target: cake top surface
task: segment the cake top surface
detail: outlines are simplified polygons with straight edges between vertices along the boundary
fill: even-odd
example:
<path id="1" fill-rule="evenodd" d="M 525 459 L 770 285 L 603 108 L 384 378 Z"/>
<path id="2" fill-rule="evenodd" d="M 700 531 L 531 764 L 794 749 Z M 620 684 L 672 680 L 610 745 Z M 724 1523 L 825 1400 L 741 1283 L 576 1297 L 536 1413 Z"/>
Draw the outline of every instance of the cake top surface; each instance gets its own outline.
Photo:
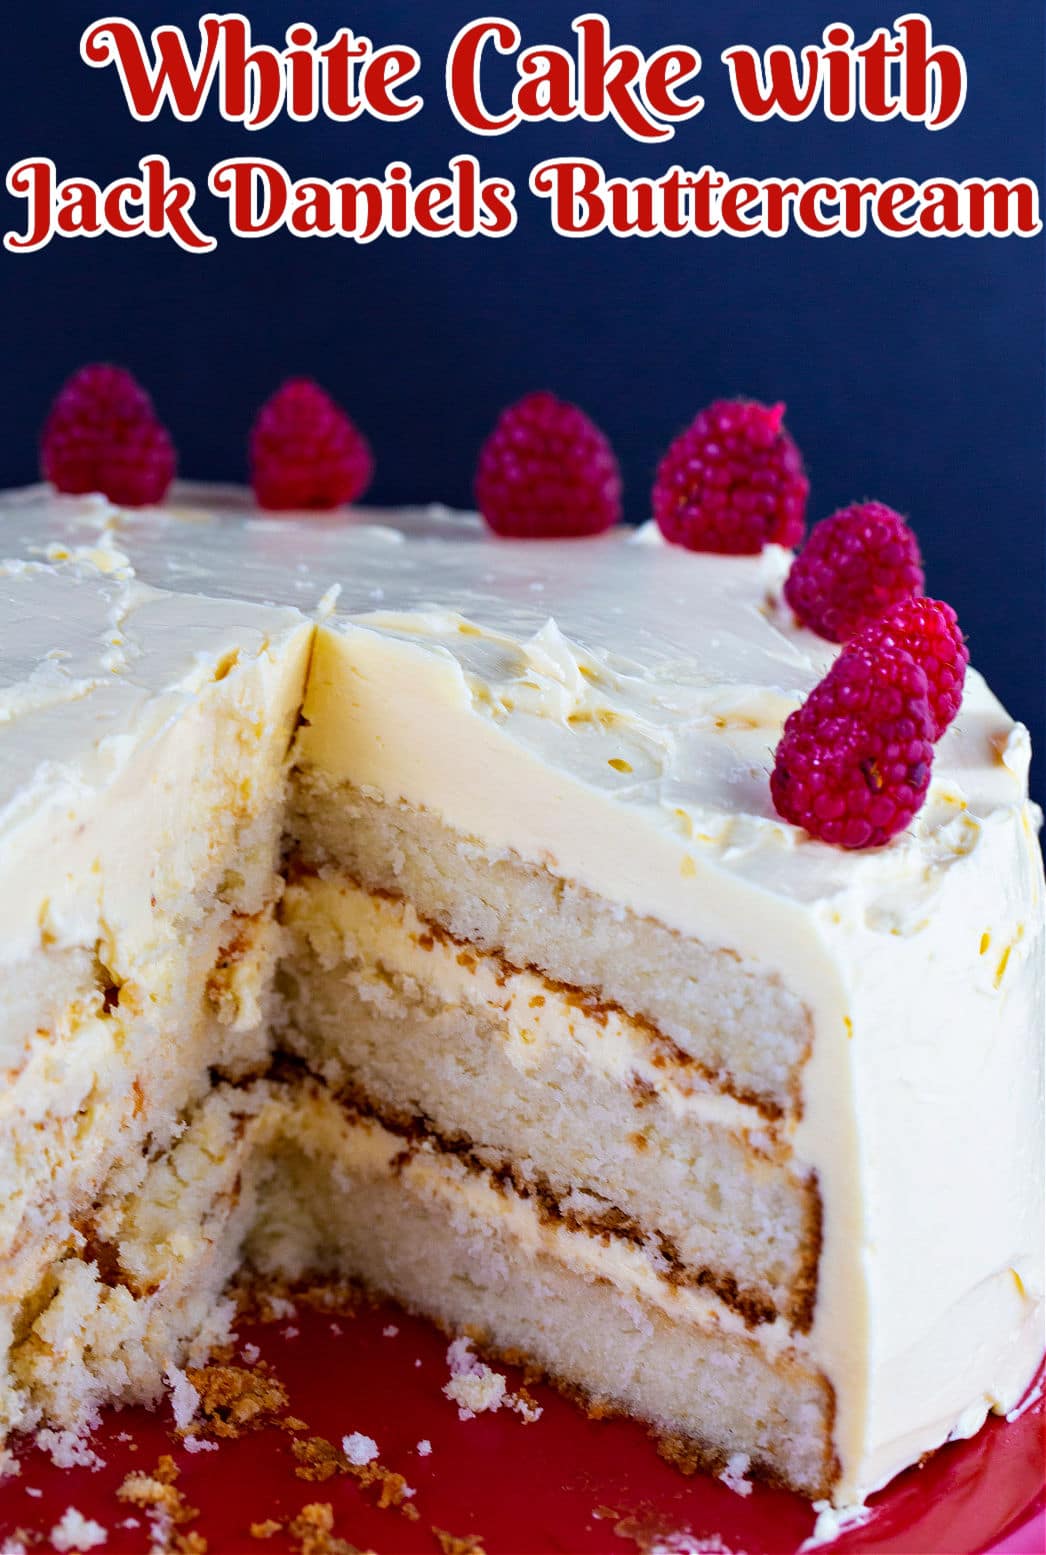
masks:
<path id="1" fill-rule="evenodd" d="M 1025 803 L 1029 742 L 974 670 L 969 674 L 962 712 L 938 747 L 929 799 L 911 829 L 883 850 L 851 855 L 814 841 L 775 815 L 767 780 L 784 720 L 822 676 L 837 649 L 795 623 L 780 597 L 791 554 L 774 545 L 745 558 L 689 552 L 666 544 L 653 524 L 581 541 L 509 541 L 492 538 L 477 518 L 436 507 L 392 513 L 362 510 L 323 518 L 262 516 L 239 488 L 181 485 L 164 509 L 118 510 L 101 497 L 63 497 L 37 486 L 0 499 L 0 556 L 10 557 L 0 582 L 7 625 L 2 685 L 8 746 L 2 800 L 13 803 L 38 764 L 60 760 L 97 761 L 100 731 L 126 732 L 157 712 L 160 692 L 188 694 L 208 663 L 246 636 L 257 647 L 293 626 L 299 610 L 336 634 L 372 631 L 441 663 L 446 684 L 529 755 L 659 828 L 682 829 L 731 873 L 802 902 L 831 898 L 858 880 L 887 898 L 898 884 L 921 900 L 939 870 L 975 849 L 986 826 Z"/>
<path id="2" fill-rule="evenodd" d="M 153 588 L 136 577 L 127 559 L 115 556 L 108 532 L 99 529 L 75 562 L 47 559 L 46 549 L 64 550 L 64 527 L 32 529 L 13 546 L 6 511 L 0 521 L 5 560 L 0 566 L 0 722 L 4 727 L 3 761 L 0 765 L 0 810 L 9 825 L 33 808 L 46 791 L 71 782 L 100 789 L 112 777 L 131 747 L 162 727 L 214 675 L 214 665 L 235 650 L 257 652 L 276 636 L 301 628 L 296 610 L 265 608 L 246 600 L 221 600 Z M 81 529 L 77 519 L 69 533 Z"/>

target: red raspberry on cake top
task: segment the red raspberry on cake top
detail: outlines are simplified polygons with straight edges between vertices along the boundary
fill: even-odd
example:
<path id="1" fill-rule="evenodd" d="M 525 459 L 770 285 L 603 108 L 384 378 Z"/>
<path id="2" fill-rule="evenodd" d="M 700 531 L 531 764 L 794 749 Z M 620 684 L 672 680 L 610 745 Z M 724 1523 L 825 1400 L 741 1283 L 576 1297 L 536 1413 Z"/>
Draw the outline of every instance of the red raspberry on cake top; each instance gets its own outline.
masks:
<path id="1" fill-rule="evenodd" d="M 503 411 L 479 453 L 474 486 L 476 505 L 490 528 L 499 535 L 515 538 L 582 537 L 601 533 L 622 519 L 622 483 L 618 464 L 607 437 L 580 408 L 543 390 L 529 394 Z"/>
<path id="2" fill-rule="evenodd" d="M 901 515 L 881 502 L 871 501 L 845 507 L 816 525 L 791 567 L 783 593 L 798 621 L 831 642 L 846 642 L 864 625 L 904 598 L 923 593 L 924 577 L 921 556 L 915 535 Z"/>
<path id="3" fill-rule="evenodd" d="M 860 631 L 848 646 L 873 654 L 900 649 L 908 652 L 925 674 L 928 684 L 928 697 L 933 727 L 932 739 L 937 741 L 953 720 L 960 707 L 969 653 L 953 607 L 944 602 L 921 596 L 902 600 Z"/>
<path id="4" fill-rule="evenodd" d="M 692 550 L 736 554 L 755 554 L 771 542 L 794 548 L 803 537 L 809 487 L 799 450 L 783 426 L 784 404 L 767 406 L 751 400 L 718 400 L 700 412 L 691 425 L 671 445 L 658 467 L 652 494 L 653 515 L 667 540 Z"/>
<path id="5" fill-rule="evenodd" d="M 250 434 L 249 453 L 252 486 L 259 505 L 270 511 L 307 510 L 330 510 L 360 499 L 373 478 L 374 462 L 369 442 L 348 416 L 320 386 L 309 378 L 293 378 L 282 385 L 259 410 Z"/>
<path id="6" fill-rule="evenodd" d="M 847 850 L 881 847 L 909 824 L 925 800 L 931 776 L 933 726 L 926 674 L 907 651 L 882 642 L 872 651 L 858 643 L 844 650 L 826 675 L 786 721 L 771 776 L 771 793 L 778 813 L 816 838 Z"/>
<path id="7" fill-rule="evenodd" d="M 64 494 L 99 492 L 118 505 L 134 507 L 160 503 L 174 478 L 177 457 L 170 436 L 157 417 L 149 395 L 129 371 L 109 364 L 88 364 L 68 378 L 53 403 L 40 438 L 41 475 Z"/>

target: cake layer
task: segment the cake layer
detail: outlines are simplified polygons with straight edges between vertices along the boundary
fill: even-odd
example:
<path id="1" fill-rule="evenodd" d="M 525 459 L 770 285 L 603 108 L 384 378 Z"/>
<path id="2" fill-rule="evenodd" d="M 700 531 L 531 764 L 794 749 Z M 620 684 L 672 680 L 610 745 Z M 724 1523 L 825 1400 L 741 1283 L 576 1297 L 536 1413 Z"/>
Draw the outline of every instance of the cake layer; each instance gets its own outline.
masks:
<path id="1" fill-rule="evenodd" d="M 283 1042 L 337 1086 L 363 1091 L 388 1115 L 422 1122 L 480 1159 L 511 1170 L 514 1182 L 576 1205 L 575 1214 L 650 1243 L 672 1278 L 683 1284 L 707 1285 L 755 1324 L 780 1313 L 804 1327 L 812 1310 L 819 1245 L 819 1208 L 816 1186 L 790 1163 L 787 1141 L 755 1108 L 710 1090 L 676 1046 L 620 1011 L 466 944 L 418 918 L 411 905 L 328 876 L 298 878 L 289 885 L 280 910 L 288 938 L 281 974 Z"/>
<path id="2" fill-rule="evenodd" d="M 549 1214 L 495 1173 L 426 1137 L 410 1139 L 342 1103 L 316 1079 L 296 1075 L 237 1086 L 222 1084 L 193 1112 L 179 1141 L 146 1166 L 141 1183 L 126 1192 L 117 1177 L 101 1196 L 100 1227 L 91 1245 L 59 1261 L 48 1282 L 18 1313 L 5 1408 L 12 1420 L 78 1429 L 91 1421 L 102 1401 L 155 1401 L 171 1367 L 204 1360 L 208 1346 L 227 1338 L 231 1309 L 220 1294 L 244 1251 L 261 1272 L 291 1279 L 313 1274 L 349 1276 L 434 1318 L 450 1332 L 480 1328 L 493 1350 L 523 1350 L 564 1384 L 597 1403 L 634 1413 L 715 1468 L 736 1452 L 748 1454 L 756 1471 L 820 1495 L 831 1477 L 831 1389 L 794 1347 L 780 1322 L 752 1331 L 712 1293 L 672 1285 L 646 1249 Z"/>
<path id="3" fill-rule="evenodd" d="M 718 1080 L 781 1110 L 800 1167 L 815 1174 L 824 1214 L 811 1349 L 834 1388 L 838 1503 L 855 1502 L 950 1436 L 976 1430 L 988 1409 L 1012 1409 L 1041 1361 L 1043 1342 L 1043 887 L 1034 808 L 1027 804 L 1028 739 L 971 669 L 960 715 L 936 747 L 929 798 L 910 829 L 882 849 L 849 853 L 817 843 L 773 813 L 766 763 L 823 645 L 785 619 L 765 552 L 724 621 L 721 607 L 738 576 L 718 558 L 679 556 L 652 535 L 585 548 L 575 570 L 561 547 L 496 548 L 462 523 L 451 545 L 389 541 L 389 575 L 380 610 L 369 609 L 362 578 L 347 586 L 339 617 L 320 626 L 306 697 L 290 826 L 311 862 L 342 864 L 363 884 L 407 896 L 427 920 L 558 980 L 599 991 L 694 1052 Z M 779 999 L 751 1026 L 743 973 L 783 992 L 805 1023 L 805 1042 Z M 725 972 L 695 980 L 702 947 Z M 439 594 L 441 568 L 458 573 L 459 597 Z M 365 567 L 377 553 L 377 537 L 358 546 Z M 968 1146 L 976 1130 L 993 1170 Z M 492 588 L 464 582 L 469 564 Z"/>
<path id="4" fill-rule="evenodd" d="M 650 1024 L 690 1061 L 695 1079 L 759 1107 L 770 1120 L 799 1108 L 799 1072 L 810 1043 L 809 1014 L 775 974 L 744 966 L 732 952 L 709 948 L 559 877 L 551 870 L 510 855 L 492 854 L 482 843 L 452 830 L 425 810 L 354 788 L 306 768 L 295 773 L 288 825 L 300 861 L 311 867 L 332 863 L 370 890 L 385 890 L 410 900 L 421 916 L 460 939 L 500 955 L 515 968 L 534 967 L 550 978 L 585 991 Z"/>
<path id="5" fill-rule="evenodd" d="M 815 1496 L 827 1492 L 833 1473 L 831 1388 L 790 1344 L 782 1324 L 748 1333 L 743 1322 L 709 1293 L 674 1287 L 656 1271 L 646 1251 L 543 1216 L 534 1201 L 520 1197 L 510 1185 L 425 1139 L 409 1145 L 374 1119 L 349 1113 L 322 1090 L 308 1091 L 267 1188 L 263 1213 L 248 1241 L 249 1258 L 262 1271 L 296 1275 L 311 1269 L 350 1275 L 433 1318 L 450 1332 L 479 1332 L 490 1349 L 529 1355 L 556 1379 L 599 1405 L 618 1408 L 638 1416 L 709 1467 L 721 1467 L 734 1452 L 748 1455 L 756 1472 Z"/>
<path id="6" fill-rule="evenodd" d="M 274 905 L 282 885 L 277 870 L 289 747 L 302 692 L 311 629 L 295 617 L 201 600 L 179 615 L 169 600 L 113 575 L 95 592 L 72 562 L 61 571 L 0 569 L 0 589 L 31 613 L 38 670 L 21 694 L 20 727 L 66 758 L 35 767 L 32 784 L 17 788 L 6 766 L 0 784 L 0 836 L 5 862 L 0 960 L 8 1004 L 0 1032 L 0 1364 L 67 1264 L 104 1231 L 104 1197 L 125 1196 L 140 1186 L 148 1153 L 156 1157 L 176 1138 L 185 1115 L 210 1089 L 212 1071 L 235 1076 L 267 1064 L 270 1045 L 268 1004 L 275 959 Z M 56 615 L 87 593 L 76 655 L 43 653 L 57 632 Z M 75 728 L 96 736 L 75 750 Z M 0 1433 L 15 1421 L 0 1403 Z"/>
<path id="7" fill-rule="evenodd" d="M 0 1097 L 0 1369 L 10 1346 L 16 1342 L 22 1313 L 42 1300 L 70 1259 L 79 1260 L 108 1229 L 109 1204 L 138 1189 L 147 1168 L 147 1152 L 156 1158 L 178 1137 L 184 1116 L 211 1090 L 211 1073 L 237 1074 L 267 1062 L 267 1023 L 264 1017 L 273 967 L 271 910 L 250 919 L 221 907 L 184 946 L 185 986 L 161 1005 L 129 998 L 125 988 L 113 992 L 111 1006 L 96 987 L 39 1036 L 22 1068 Z M 11 1424 L 0 1401 L 0 1431 Z"/>
<path id="8" fill-rule="evenodd" d="M 200 902 L 212 896 L 254 912 L 263 901 L 240 902 L 241 884 L 255 877 L 259 862 L 270 872 L 282 808 L 287 752 L 301 700 L 312 630 L 294 611 L 161 593 L 136 582 L 126 566 L 103 576 L 72 562 L 53 568 L 27 563 L 0 563 L 0 613 L 18 625 L 17 650 L 3 668 L 14 689 L 0 685 L 0 708 L 9 738 L 0 770 L 0 838 L 4 851 L 4 893 L 0 901 L 0 966 L 17 969 L 42 949 L 85 949 L 95 954 L 117 984 L 138 983 L 147 997 L 163 997 L 177 971 L 175 915 L 196 926 Z M 17 1066 L 20 1052 L 5 1029 L 0 1035 L 0 1064 Z"/>
<path id="9" fill-rule="evenodd" d="M 244 1235 L 258 1214 L 259 1191 L 271 1159 L 268 1142 L 275 1137 L 283 1114 L 282 1103 L 265 1084 L 244 1087 L 220 1086 L 193 1111 L 177 1143 L 154 1158 L 142 1158 L 135 1172 L 116 1170 L 100 1188 L 90 1239 L 64 1253 L 10 1312 L 12 1342 L 8 1364 L 0 1375 L 0 1417 L 23 1430 L 40 1425 L 78 1432 L 94 1423 L 103 1404 L 156 1403 L 170 1367 L 203 1363 L 213 1348 L 228 1339 L 235 1307 L 225 1290 L 241 1259 Z"/>
<path id="10" fill-rule="evenodd" d="M 268 1046 L 265 1016 L 272 974 L 274 930 L 271 903 L 253 918 L 231 913 L 221 904 L 184 944 L 185 981 L 160 1004 L 125 983 L 119 988 L 98 975 L 85 981 L 71 1000 L 38 1033 L 17 1073 L 9 1073 L 0 1101 L 0 1271 L 33 1244 L 43 1253 L 53 1235 L 67 1236 L 72 1222 L 90 1206 L 98 1184 L 116 1158 L 132 1159 L 147 1135 L 158 1149 L 168 1142 L 179 1115 L 210 1088 L 209 1070 L 233 1075 L 265 1064 Z M 172 1043 L 165 1033 L 173 1027 L 183 1035 Z"/>

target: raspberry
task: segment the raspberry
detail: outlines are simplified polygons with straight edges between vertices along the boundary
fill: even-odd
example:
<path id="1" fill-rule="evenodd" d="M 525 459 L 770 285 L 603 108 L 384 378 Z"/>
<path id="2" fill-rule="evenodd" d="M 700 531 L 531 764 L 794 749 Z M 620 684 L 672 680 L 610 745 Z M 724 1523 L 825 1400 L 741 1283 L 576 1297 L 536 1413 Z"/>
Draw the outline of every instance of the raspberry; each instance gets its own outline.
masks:
<path id="1" fill-rule="evenodd" d="M 108 364 L 89 364 L 68 378 L 54 401 L 42 433 L 40 447 L 42 476 L 63 493 L 100 492 L 113 502 L 125 506 L 141 506 L 161 502 L 174 476 L 177 460 L 169 434 L 157 418 L 149 395 L 128 371 Z"/>
<path id="2" fill-rule="evenodd" d="M 846 642 L 866 623 L 903 598 L 923 593 L 924 577 L 917 539 L 901 515 L 882 503 L 868 502 L 845 507 L 815 526 L 802 551 L 793 562 L 783 592 L 798 621 L 832 642 Z"/>
<path id="3" fill-rule="evenodd" d="M 260 507 L 273 511 L 333 509 L 358 499 L 370 484 L 375 466 L 368 440 L 337 404 L 311 379 L 299 378 L 287 381 L 262 406 L 251 429 L 249 448 L 252 487 Z"/>
<path id="4" fill-rule="evenodd" d="M 690 427 L 674 440 L 658 467 L 652 494 L 653 515 L 666 539 L 692 550 L 736 554 L 757 554 L 768 541 L 794 548 L 803 537 L 809 485 L 798 449 L 783 426 L 784 404 L 766 406 L 750 400 L 719 400 L 700 412 Z"/>
<path id="5" fill-rule="evenodd" d="M 843 651 L 827 674 L 786 722 L 771 777 L 771 792 L 778 813 L 823 841 L 849 850 L 879 847 L 908 825 L 923 803 L 932 773 L 932 725 L 926 676 L 908 652 L 882 644 L 873 654 L 857 643 Z"/>
<path id="6" fill-rule="evenodd" d="M 620 520 L 622 483 L 618 464 L 608 439 L 581 409 L 544 391 L 531 393 L 503 411 L 479 453 L 474 488 L 478 511 L 497 534 L 517 538 L 577 537 L 601 533 Z"/>
<path id="7" fill-rule="evenodd" d="M 960 707 L 969 653 L 953 607 L 943 602 L 920 596 L 902 600 L 859 632 L 850 642 L 849 648 L 860 648 L 871 655 L 898 648 L 908 652 L 926 676 L 934 742 L 938 740 L 953 720 Z"/>

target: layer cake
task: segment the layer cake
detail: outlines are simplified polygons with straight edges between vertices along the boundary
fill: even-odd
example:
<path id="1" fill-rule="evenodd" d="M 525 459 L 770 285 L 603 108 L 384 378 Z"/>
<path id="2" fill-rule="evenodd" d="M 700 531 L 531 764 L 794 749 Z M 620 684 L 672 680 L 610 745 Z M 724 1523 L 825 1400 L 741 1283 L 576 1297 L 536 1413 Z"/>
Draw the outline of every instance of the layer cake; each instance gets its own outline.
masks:
<path id="1" fill-rule="evenodd" d="M 88 1428 L 103 1404 L 158 1399 L 171 1368 L 202 1357 L 234 1321 L 225 1287 L 242 1261 L 263 1276 L 350 1275 L 500 1352 L 525 1352 L 565 1386 L 647 1420 L 678 1452 L 714 1469 L 741 1455 L 754 1473 L 845 1505 L 1021 1396 L 1043 1351 L 1043 878 L 1027 784 L 1028 736 L 971 670 L 960 715 L 939 745 L 929 799 L 911 828 L 881 850 L 848 854 L 815 841 L 774 814 L 767 776 L 784 721 L 831 664 L 835 648 L 795 624 L 780 598 L 790 552 L 731 558 L 670 548 L 652 526 L 571 543 L 493 540 L 474 517 L 436 510 L 317 519 L 260 517 L 236 490 L 180 486 L 165 510 L 130 511 L 38 487 L 0 501 L 3 716 L 0 808 L 4 1090 L 0 1118 L 0 1430 Z"/>

